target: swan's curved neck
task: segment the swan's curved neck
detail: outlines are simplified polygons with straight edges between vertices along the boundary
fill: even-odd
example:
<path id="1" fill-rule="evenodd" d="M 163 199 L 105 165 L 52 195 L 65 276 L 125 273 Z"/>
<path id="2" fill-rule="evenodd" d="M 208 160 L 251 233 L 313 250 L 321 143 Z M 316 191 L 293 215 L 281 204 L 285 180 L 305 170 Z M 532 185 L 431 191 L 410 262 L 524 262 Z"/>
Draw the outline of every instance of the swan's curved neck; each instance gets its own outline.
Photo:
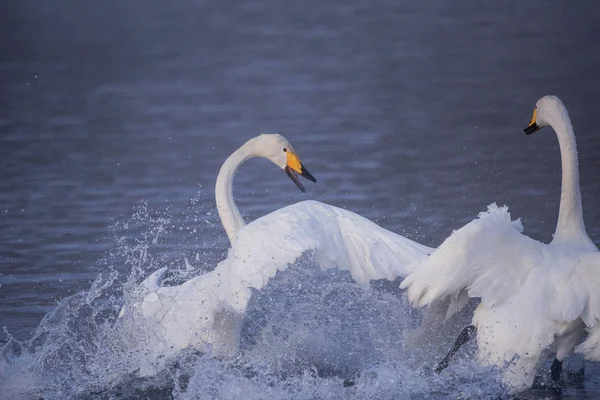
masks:
<path id="1" fill-rule="evenodd" d="M 558 220 L 553 242 L 577 242 L 586 246 L 592 243 L 586 232 L 583 218 L 581 197 L 579 181 L 578 159 L 575 136 L 571 122 L 569 117 L 565 110 L 551 124 L 557 135 L 560 147 L 562 166 L 562 185 Z"/>
<path id="2" fill-rule="evenodd" d="M 228 236 L 230 243 L 233 244 L 236 234 L 246 224 L 235 204 L 233 196 L 233 178 L 239 167 L 246 161 L 255 156 L 251 151 L 249 141 L 231 155 L 227 159 L 221 168 L 216 181 L 215 196 L 218 213 L 222 224 Z"/>

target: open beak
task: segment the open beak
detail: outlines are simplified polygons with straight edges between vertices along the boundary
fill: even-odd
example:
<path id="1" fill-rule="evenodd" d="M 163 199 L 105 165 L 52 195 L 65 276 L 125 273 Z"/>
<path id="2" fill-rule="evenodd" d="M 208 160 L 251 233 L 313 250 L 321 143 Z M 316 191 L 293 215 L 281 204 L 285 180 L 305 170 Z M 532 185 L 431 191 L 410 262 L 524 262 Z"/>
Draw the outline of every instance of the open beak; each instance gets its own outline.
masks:
<path id="1" fill-rule="evenodd" d="M 286 166 L 284 170 L 290 178 L 298 187 L 302 192 L 305 192 L 304 186 L 303 186 L 298 177 L 298 174 L 303 177 L 311 181 L 316 183 L 316 179 L 312 176 L 300 161 L 295 153 L 288 151 L 287 154 L 287 162 Z"/>
<path id="2" fill-rule="evenodd" d="M 528 135 L 529 135 L 538 131 L 538 130 L 542 128 L 539 126 L 534 122 L 529 125 L 524 129 L 524 133 Z"/>
<path id="3" fill-rule="evenodd" d="M 537 117 L 537 108 L 534 110 L 532 119 L 530 123 L 524 130 L 525 134 L 529 135 L 538 131 L 541 127 L 537 125 L 536 121 Z"/>

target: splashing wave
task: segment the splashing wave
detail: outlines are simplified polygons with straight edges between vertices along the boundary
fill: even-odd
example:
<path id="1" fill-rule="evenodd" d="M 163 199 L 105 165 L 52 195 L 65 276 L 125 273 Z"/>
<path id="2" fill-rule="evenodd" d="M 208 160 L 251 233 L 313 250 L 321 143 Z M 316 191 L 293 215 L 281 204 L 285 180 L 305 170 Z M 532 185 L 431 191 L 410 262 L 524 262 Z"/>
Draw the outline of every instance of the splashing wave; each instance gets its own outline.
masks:
<path id="1" fill-rule="evenodd" d="M 30 339 L 20 342 L 8 334 L 9 339 L 0 349 L 0 385 L 9 399 L 40 397 L 46 399 L 83 398 L 155 398 L 202 399 L 218 398 L 271 399 L 342 398 L 443 398 L 447 396 L 465 398 L 504 397 L 497 370 L 480 366 L 469 357 L 464 357 L 440 376 L 430 370 L 444 347 L 433 341 L 422 340 L 429 345 L 413 347 L 405 340 L 420 323 L 420 314 L 411 308 L 395 283 L 375 283 L 367 287 L 356 284 L 347 272 L 335 270 L 321 271 L 308 254 L 283 273 L 279 273 L 261 292 L 254 291 L 247 310 L 241 332 L 240 352 L 233 358 L 220 359 L 209 350 L 202 354 L 187 348 L 173 357 L 167 357 L 149 374 L 144 372 L 147 355 L 160 339 L 149 328 L 145 334 L 138 320 L 117 318 L 121 307 L 140 298 L 139 284 L 152 272 L 163 267 L 169 267 L 168 284 L 177 284 L 207 271 L 213 261 L 209 255 L 204 264 L 194 267 L 189 261 L 203 258 L 188 249 L 166 245 L 169 235 L 178 233 L 178 222 L 166 211 L 158 212 L 141 203 L 128 220 L 114 223 L 116 249 L 99 262 L 103 270 L 87 290 L 65 298 L 44 318 Z"/>

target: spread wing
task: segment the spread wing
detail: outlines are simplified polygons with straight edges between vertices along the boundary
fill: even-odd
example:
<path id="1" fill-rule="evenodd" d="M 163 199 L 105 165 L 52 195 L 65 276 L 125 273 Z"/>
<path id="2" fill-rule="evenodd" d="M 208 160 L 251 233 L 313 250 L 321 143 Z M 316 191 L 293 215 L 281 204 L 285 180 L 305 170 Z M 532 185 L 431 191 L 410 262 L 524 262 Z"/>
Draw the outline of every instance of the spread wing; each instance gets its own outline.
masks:
<path id="1" fill-rule="evenodd" d="M 564 335 L 565 324 L 580 318 L 592 332 L 587 341 L 580 346 L 580 350 L 594 359 L 600 358 L 600 350 L 593 350 L 600 341 L 597 322 L 600 318 L 600 252 L 585 252 L 565 246 L 543 244 L 522 234 L 520 221 L 512 221 L 506 207 L 499 208 L 494 203 L 476 219 L 455 232 L 429 257 L 424 259 L 416 269 L 402 282 L 401 287 L 408 288 L 408 298 L 414 305 L 421 306 L 446 297 L 460 290 L 467 290 L 470 297 L 479 297 L 487 309 L 502 310 L 493 312 L 512 322 L 510 335 L 514 335 L 515 341 L 513 348 L 518 348 L 520 341 L 529 336 L 533 338 L 547 337 L 548 345 L 555 335 Z M 518 335 L 518 329 L 528 330 Z"/>
<path id="2" fill-rule="evenodd" d="M 240 230 L 227 257 L 213 270 L 177 286 L 160 287 L 166 269 L 162 269 L 149 276 L 139 287 L 139 294 L 122 308 L 121 321 L 142 343 L 151 343 L 152 350 L 148 355 L 153 363 L 190 345 L 202 351 L 209 345 L 219 354 L 233 354 L 237 349 L 242 316 L 250 299 L 252 289 L 261 290 L 278 271 L 283 271 L 305 253 L 311 251 L 321 268 L 336 267 L 348 271 L 357 282 L 365 283 L 375 279 L 394 279 L 408 274 L 416 263 L 430 253 L 432 249 L 393 233 L 354 213 L 316 201 L 306 201 L 280 209 L 249 224 Z"/>
<path id="3" fill-rule="evenodd" d="M 355 213 L 316 201 L 304 201 L 278 210 L 247 225 L 239 232 L 224 264 L 227 264 L 227 276 L 231 277 L 231 293 L 235 293 L 239 296 L 233 304 L 240 311 L 245 308 L 251 288 L 259 290 L 279 271 L 284 270 L 306 252 L 311 251 L 317 263 L 323 268 L 337 268 L 349 271 L 354 280 L 360 283 L 365 283 L 371 280 L 384 279 L 391 280 L 408 275 L 419 261 L 431 253 L 433 249 L 384 229 L 367 219 Z"/>
<path id="4" fill-rule="evenodd" d="M 483 301 L 493 303 L 507 298 L 528 272 L 529 268 L 540 263 L 542 255 L 538 248 L 539 243 L 521 234 L 522 228 L 520 220 L 512 221 L 507 208 L 493 204 L 488 207 L 488 211 L 480 214 L 478 218 L 451 234 L 431 256 L 421 261 L 420 265 L 401 283 L 401 288 L 408 288 L 409 301 L 418 306 L 429 304 L 434 300 L 444 298 L 463 289 L 467 289 L 471 297 L 481 297 Z"/>

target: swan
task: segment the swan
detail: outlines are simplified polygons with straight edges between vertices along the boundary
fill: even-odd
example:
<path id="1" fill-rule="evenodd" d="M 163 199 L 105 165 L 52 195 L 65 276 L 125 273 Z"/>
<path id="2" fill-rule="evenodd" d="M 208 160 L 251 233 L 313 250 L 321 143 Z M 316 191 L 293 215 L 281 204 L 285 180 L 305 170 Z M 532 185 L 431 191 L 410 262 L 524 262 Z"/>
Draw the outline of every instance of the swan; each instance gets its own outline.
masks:
<path id="1" fill-rule="evenodd" d="M 166 359 L 189 347 L 202 352 L 211 350 L 218 357 L 230 357 L 238 352 L 241 323 L 253 289 L 261 290 L 276 273 L 285 269 L 307 251 L 312 251 L 315 260 L 323 269 L 335 267 L 349 271 L 354 280 L 363 284 L 375 279 L 394 279 L 408 274 L 416 261 L 428 255 L 433 249 L 386 230 L 358 214 L 316 201 L 303 201 L 277 210 L 246 225 L 234 202 L 232 189 L 234 174 L 244 162 L 254 157 L 266 158 L 284 170 L 300 189 L 304 190 L 296 174 L 315 181 L 302 163 L 291 145 L 283 136 L 276 134 L 264 134 L 248 141 L 226 160 L 217 177 L 215 195 L 219 215 L 231 244 L 227 257 L 211 271 L 176 286 L 160 286 L 167 268 L 158 269 L 139 285 L 136 296 L 122 308 L 119 320 L 132 340 L 131 347 L 138 346 L 146 361 L 140 362 L 140 376 L 149 375 L 161 367 Z"/>
<path id="2" fill-rule="evenodd" d="M 545 96 L 537 101 L 532 120 L 524 131 L 529 135 L 546 126 L 552 126 L 558 138 L 562 162 L 562 186 L 558 221 L 553 239 L 549 244 L 541 243 L 522 234 L 523 227 L 520 220 L 512 220 L 507 207 L 499 207 L 493 204 L 476 219 L 454 232 L 402 282 L 401 288 L 408 289 L 408 298 L 415 306 L 423 306 L 463 289 L 467 290 L 469 296 L 481 298 L 481 302 L 474 313 L 471 326 L 466 328 L 447 357 L 440 365 L 439 370 L 446 366 L 449 359 L 476 329 L 478 359 L 484 363 L 503 367 L 502 379 L 511 391 L 516 392 L 532 387 L 535 374 L 541 360 L 553 353 L 556 357 L 552 370 L 553 379 L 558 379 L 562 362 L 586 335 L 586 330 L 593 330 L 587 340 L 575 349 L 589 359 L 600 360 L 600 330 L 598 322 L 600 315 L 600 254 L 585 230 L 582 210 L 575 136 L 566 108 L 557 96 Z"/>

